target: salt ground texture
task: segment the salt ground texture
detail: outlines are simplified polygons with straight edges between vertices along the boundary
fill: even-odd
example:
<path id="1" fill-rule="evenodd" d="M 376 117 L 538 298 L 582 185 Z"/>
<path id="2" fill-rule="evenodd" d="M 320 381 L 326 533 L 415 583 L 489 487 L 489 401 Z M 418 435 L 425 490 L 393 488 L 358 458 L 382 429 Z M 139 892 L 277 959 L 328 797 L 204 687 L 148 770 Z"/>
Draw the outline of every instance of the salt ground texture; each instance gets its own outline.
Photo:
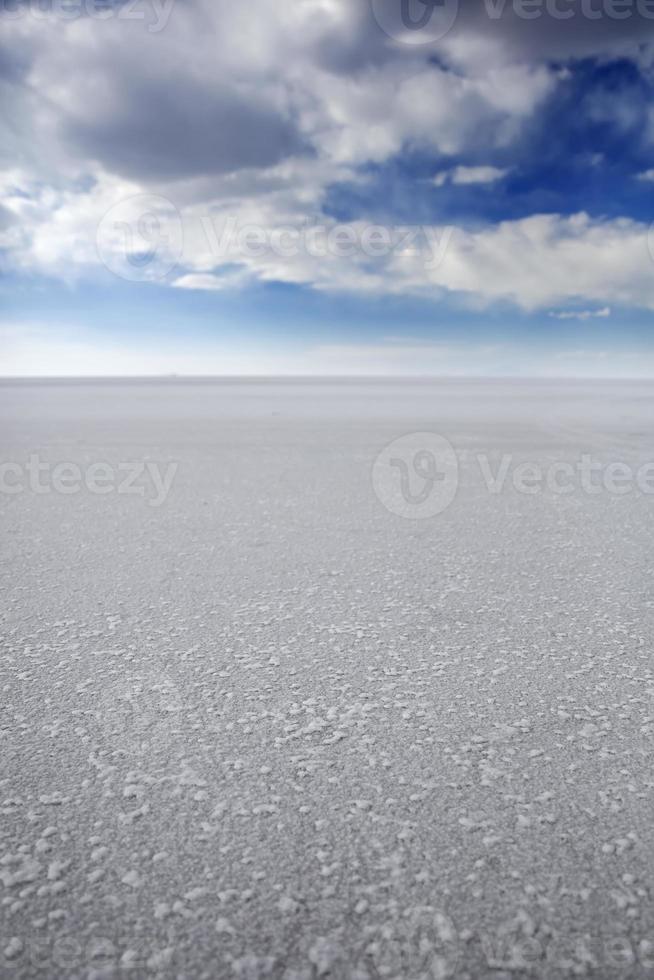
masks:
<path id="1" fill-rule="evenodd" d="M 643 492 L 518 492 L 510 480 L 500 493 L 489 493 L 476 461 L 479 453 L 548 465 L 590 454 L 599 461 L 639 465 L 654 457 L 654 384 L 586 382 L 170 382 L 5 384 L 0 385 L 1 460 L 100 461 L 178 462 L 174 485 L 160 507 L 135 494 L 0 493 L 3 532 L 0 757 L 0 975 L 4 978 L 351 978 L 634 978 L 654 976 L 654 822 L 652 818 L 654 707 L 654 497 Z M 390 442 L 414 431 L 445 436 L 459 457 L 459 489 L 446 511 L 424 520 L 408 520 L 384 507 L 371 478 L 374 461 Z"/>

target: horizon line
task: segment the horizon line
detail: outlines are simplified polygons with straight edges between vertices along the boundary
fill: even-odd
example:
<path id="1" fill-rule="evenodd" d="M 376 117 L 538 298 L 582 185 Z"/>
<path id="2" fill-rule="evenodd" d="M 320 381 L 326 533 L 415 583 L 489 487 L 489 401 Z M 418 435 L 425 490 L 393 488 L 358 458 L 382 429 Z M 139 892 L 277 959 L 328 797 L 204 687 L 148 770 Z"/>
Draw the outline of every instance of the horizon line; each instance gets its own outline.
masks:
<path id="1" fill-rule="evenodd" d="M 545 382 L 550 381 L 585 382 L 654 382 L 654 375 L 585 375 L 575 376 L 571 375 L 489 374 L 393 375 L 371 374 L 363 375 L 345 374 L 341 375 L 333 374 L 320 375 L 280 374 L 243 375 L 231 374 L 226 375 L 166 373 L 146 375 L 0 375 L 0 384 L 49 382 L 54 383 L 87 382 L 182 382 L 191 381 L 229 383 L 250 382 L 400 382 L 513 381 Z"/>

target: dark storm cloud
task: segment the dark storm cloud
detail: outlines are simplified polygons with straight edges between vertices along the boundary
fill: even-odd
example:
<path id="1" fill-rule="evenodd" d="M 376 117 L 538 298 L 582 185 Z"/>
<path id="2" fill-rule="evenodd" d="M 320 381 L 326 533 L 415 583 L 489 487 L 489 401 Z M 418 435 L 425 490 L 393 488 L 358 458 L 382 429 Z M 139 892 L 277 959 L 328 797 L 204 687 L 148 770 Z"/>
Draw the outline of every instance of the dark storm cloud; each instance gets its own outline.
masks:
<path id="1" fill-rule="evenodd" d="M 647 42 L 651 44 L 654 37 L 654 19 L 647 19 L 640 15 L 638 3 L 634 0 L 628 19 L 620 20 L 611 16 L 611 11 L 618 9 L 617 2 L 613 8 L 611 0 L 572 0 L 556 0 L 556 4 L 543 2 L 542 6 L 531 9 L 541 15 L 531 21 L 520 16 L 521 5 L 507 2 L 501 18 L 494 22 L 487 11 L 491 8 L 490 0 L 485 3 L 475 3 L 472 14 L 467 10 L 463 13 L 462 28 L 468 23 L 488 37 L 493 37 L 495 32 L 516 50 L 534 58 L 566 59 L 631 53 L 635 55 Z M 654 18 L 654 4 L 649 3 L 650 16 Z"/>
<path id="2" fill-rule="evenodd" d="M 66 121 L 63 126 L 64 139 L 84 156 L 97 160 L 114 172 L 133 178 L 171 179 L 232 172 L 244 168 L 261 168 L 273 165 L 286 157 L 307 151 L 291 120 L 232 91 L 224 90 L 214 91 L 186 79 L 155 82 L 148 79 L 133 78 L 116 111 L 99 115 L 86 121 Z"/>
<path id="3" fill-rule="evenodd" d="M 78 52 L 89 73 L 102 75 L 112 92 L 91 111 L 74 111 L 68 99 L 58 99 L 51 132 L 58 134 L 62 150 L 87 161 L 98 161 L 105 170 L 144 182 L 232 174 L 240 170 L 264 169 L 291 157 L 312 152 L 321 126 L 301 132 L 290 99 L 285 110 L 283 95 L 272 104 L 265 90 L 271 67 L 261 68 L 249 52 L 235 70 L 228 57 L 223 71 L 219 55 L 205 78 L 179 53 L 201 47 L 214 29 L 204 0 L 186 0 L 174 9 L 163 33 L 151 36 L 129 21 L 107 24 L 104 45 Z M 329 105 L 328 84 L 313 89 L 312 70 L 341 79 L 358 79 L 372 68 L 382 85 L 386 72 L 397 73 L 398 62 L 417 73 L 431 64 L 466 74 L 484 70 L 484 64 L 534 63 L 595 55 L 636 57 L 654 35 L 654 21 L 640 15 L 645 8 L 654 15 L 654 0 L 614 0 L 527 0 L 482 0 L 439 0 L 434 9 L 450 7 L 456 15 L 448 33 L 429 44 L 412 46 L 390 36 L 380 25 L 387 17 L 398 22 L 403 0 L 354 0 L 338 7 L 338 15 L 327 17 L 318 4 L 308 22 L 300 21 L 274 49 L 282 79 L 286 65 L 303 60 L 306 71 L 303 99 L 314 108 Z M 24 32 L 4 62 L 4 70 L 15 82 L 26 74 L 37 42 Z M 406 0 L 414 24 L 428 13 L 435 0 Z M 253 28 L 276 16 L 273 5 L 251 6 Z M 609 15 L 620 2 L 631 16 L 621 20 Z M 105 28 L 104 21 L 92 24 L 99 39 Z M 36 51 L 41 61 L 45 52 L 41 33 Z M 126 56 L 143 44 L 143 58 Z M 125 53 L 115 44 L 118 35 L 125 41 Z M 180 50 L 168 42 L 180 36 Z M 72 66 L 76 68 L 76 50 L 71 48 Z M 372 106 L 375 81 L 369 81 Z M 425 91 L 426 100 L 440 95 Z M 229 17 L 223 35 L 229 37 Z M 495 41 L 499 51 L 490 51 Z"/>
<path id="4" fill-rule="evenodd" d="M 30 65 L 30 59 L 27 51 L 15 49 L 6 44 L 0 44 L 0 81 L 15 83 L 22 81 L 27 73 Z"/>
<path id="5" fill-rule="evenodd" d="M 652 45 L 654 38 L 654 3 L 650 0 L 457 0 L 387 0 L 370 0 L 377 24 L 392 24 L 394 20 L 400 26 L 408 20 L 413 26 L 408 35 L 417 43 L 422 33 L 426 41 L 424 49 L 438 50 L 450 42 L 463 40 L 468 37 L 481 37 L 486 41 L 499 42 L 510 56 L 528 60 L 559 59 L 631 53 L 635 56 L 645 46 Z M 437 17 L 443 18 L 444 25 L 451 23 L 447 32 L 429 41 L 431 25 L 437 26 Z"/>

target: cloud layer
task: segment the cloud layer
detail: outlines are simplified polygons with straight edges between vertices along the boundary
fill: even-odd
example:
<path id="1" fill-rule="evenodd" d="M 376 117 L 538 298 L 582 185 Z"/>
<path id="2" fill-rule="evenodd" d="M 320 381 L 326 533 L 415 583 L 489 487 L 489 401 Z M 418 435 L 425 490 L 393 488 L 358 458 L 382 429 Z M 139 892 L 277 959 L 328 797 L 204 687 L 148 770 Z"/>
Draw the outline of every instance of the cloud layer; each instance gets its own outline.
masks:
<path id="1" fill-rule="evenodd" d="M 640 158 L 654 137 L 654 124 L 648 132 L 653 23 L 635 3 L 630 18 L 614 19 L 601 3 L 542 4 L 539 18 L 527 19 L 516 2 L 462 3 L 448 33 L 429 44 L 406 43 L 389 29 L 397 15 L 398 1 L 304 0 L 284 5 L 268 0 L 233 5 L 193 0 L 150 6 L 144 1 L 128 17 L 122 4 L 99 12 L 87 4 L 78 18 L 39 14 L 29 2 L 5 22 L 4 133 L 1 175 L 0 241 L 9 275 L 74 279 L 129 273 L 150 260 L 147 276 L 187 290 L 243 289 L 255 281 L 291 283 L 330 292 L 388 293 L 450 298 L 477 308 L 499 302 L 530 310 L 580 303 L 654 308 L 654 277 L 646 214 L 607 214 L 594 198 L 568 209 L 557 159 L 544 177 L 538 122 L 574 83 L 581 86 L 592 66 L 619 65 L 620 84 L 593 82 L 583 92 L 586 122 L 593 129 L 582 161 L 570 158 L 570 168 L 610 174 L 613 141 L 638 129 L 631 194 L 646 193 L 650 170 Z M 396 240 L 407 226 L 415 228 L 413 244 L 374 251 L 360 247 L 368 229 L 383 225 Z M 230 220 L 239 232 L 253 228 L 267 246 L 257 252 L 243 246 L 216 247 L 216 235 Z M 318 227 L 357 244 L 347 255 L 332 248 L 318 255 L 307 247 L 307 229 Z M 103 240 L 103 219 L 121 205 L 126 237 Z M 485 213 L 509 200 L 519 200 L 522 213 L 494 218 Z M 170 208 L 139 210 L 144 195 L 170 202 Z M 426 9 L 420 0 L 412 0 L 415 19 Z M 566 9 L 574 16 L 559 19 L 553 11 Z M 171 254 L 181 232 L 183 245 Z"/>

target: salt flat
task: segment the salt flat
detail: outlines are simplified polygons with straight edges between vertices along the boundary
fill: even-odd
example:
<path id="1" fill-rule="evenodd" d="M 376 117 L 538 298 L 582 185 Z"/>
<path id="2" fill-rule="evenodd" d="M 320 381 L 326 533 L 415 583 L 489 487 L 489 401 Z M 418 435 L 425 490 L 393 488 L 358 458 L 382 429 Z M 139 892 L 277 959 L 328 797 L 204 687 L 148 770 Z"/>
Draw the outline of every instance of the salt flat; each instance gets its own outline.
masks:
<path id="1" fill-rule="evenodd" d="M 654 823 L 652 819 L 654 707 L 653 494 L 646 492 L 647 463 L 654 459 L 654 385 L 649 383 L 522 381 L 171 381 L 3 383 L 0 387 L 0 447 L 8 492 L 0 493 L 3 533 L 0 749 L 0 975 L 4 977 L 363 978 L 647 977 L 654 971 Z M 412 433 L 434 433 L 450 441 L 458 461 L 457 489 L 447 508 L 421 520 L 389 511 L 372 466 L 385 446 Z M 94 464 L 177 466 L 169 493 L 157 507 L 145 473 L 142 492 L 56 492 L 51 467 L 70 462 L 85 476 Z M 25 474 L 30 455 L 43 464 L 37 493 Z M 595 466 L 588 486 L 577 469 L 584 456 Z M 416 501 L 420 477 L 406 460 Z M 543 484 L 519 466 L 540 467 Z M 504 464 L 503 486 L 488 487 Z M 573 489 L 559 492 L 561 473 Z"/>

